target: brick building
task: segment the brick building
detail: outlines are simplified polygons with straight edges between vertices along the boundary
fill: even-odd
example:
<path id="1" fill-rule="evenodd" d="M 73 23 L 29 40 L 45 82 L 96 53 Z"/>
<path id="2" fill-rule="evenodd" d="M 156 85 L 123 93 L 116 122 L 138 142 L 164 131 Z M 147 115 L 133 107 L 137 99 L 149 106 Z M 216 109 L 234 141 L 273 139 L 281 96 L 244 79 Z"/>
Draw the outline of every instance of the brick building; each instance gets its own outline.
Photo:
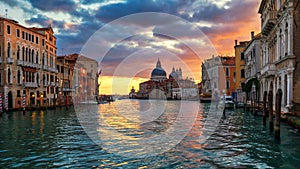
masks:
<path id="1" fill-rule="evenodd" d="M 22 26 L 16 21 L 0 17 L 0 90 L 2 97 L 6 98 L 8 99 L 4 99 L 4 105 L 6 104 L 9 109 L 22 107 L 23 98 L 25 99 L 26 107 L 30 107 L 53 104 L 53 100 L 55 96 L 57 84 L 55 79 L 57 79 L 56 58 L 56 39 L 53 30 L 50 26 L 46 28 L 30 28 Z"/>

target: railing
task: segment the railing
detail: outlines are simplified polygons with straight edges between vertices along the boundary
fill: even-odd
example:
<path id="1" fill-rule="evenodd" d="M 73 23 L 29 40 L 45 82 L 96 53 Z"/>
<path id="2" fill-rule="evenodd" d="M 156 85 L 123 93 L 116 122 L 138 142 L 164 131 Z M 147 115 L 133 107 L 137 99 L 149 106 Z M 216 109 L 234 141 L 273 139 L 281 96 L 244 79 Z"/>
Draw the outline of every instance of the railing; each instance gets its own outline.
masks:
<path id="1" fill-rule="evenodd" d="M 14 59 L 10 57 L 8 58 L 7 59 L 7 63 L 10 64 L 14 62 Z"/>
<path id="2" fill-rule="evenodd" d="M 50 85 L 52 86 L 56 86 L 55 82 L 51 82 Z"/>
<path id="3" fill-rule="evenodd" d="M 41 67 L 41 65 L 35 63 L 19 60 L 17 60 L 17 65 L 30 67 L 35 68 L 36 68 L 40 69 Z"/>
<path id="4" fill-rule="evenodd" d="M 38 87 L 38 84 L 34 82 L 24 82 L 24 86 L 27 87 Z"/>
<path id="5" fill-rule="evenodd" d="M 50 67 L 46 65 L 43 65 L 43 70 L 46 70 L 51 72 L 58 73 L 58 70 L 56 68 Z"/>
<path id="6" fill-rule="evenodd" d="M 276 12 L 278 11 L 268 11 L 268 14 L 267 12 L 266 16 L 262 21 L 262 30 L 264 30 L 264 29 L 267 25 L 269 23 L 276 20 Z"/>
<path id="7" fill-rule="evenodd" d="M 75 91 L 75 89 L 67 88 L 63 88 L 63 92 L 68 92 Z"/>
<path id="8" fill-rule="evenodd" d="M 276 66 L 273 64 L 268 64 L 266 65 L 262 68 L 261 73 L 262 74 L 268 73 L 270 75 L 275 75 L 276 70 Z"/>

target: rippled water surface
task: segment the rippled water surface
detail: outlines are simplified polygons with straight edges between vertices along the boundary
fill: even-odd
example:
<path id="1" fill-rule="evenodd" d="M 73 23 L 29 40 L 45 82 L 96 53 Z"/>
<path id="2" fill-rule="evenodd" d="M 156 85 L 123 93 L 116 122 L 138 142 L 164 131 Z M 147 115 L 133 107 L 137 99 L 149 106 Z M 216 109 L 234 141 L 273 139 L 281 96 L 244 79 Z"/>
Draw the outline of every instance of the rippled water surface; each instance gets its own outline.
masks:
<path id="1" fill-rule="evenodd" d="M 210 114 L 216 112 L 210 111 L 208 106 L 195 103 L 191 105 L 198 105 L 199 111 L 195 113 L 186 108 L 183 116 L 177 106 L 181 103 L 177 101 L 168 101 L 162 107 L 162 112 L 148 101 L 128 100 L 122 100 L 110 104 L 100 105 L 95 130 L 99 140 L 92 141 L 87 134 L 77 118 L 77 114 L 73 110 L 66 111 L 62 110 L 33 112 L 27 112 L 24 116 L 21 112 L 5 113 L 0 117 L 0 168 L 225 168 L 299 168 L 300 160 L 300 137 L 297 131 L 284 124 L 281 129 L 281 143 L 274 141 L 273 134 L 268 132 L 268 128 L 263 126 L 261 117 L 254 116 L 250 113 L 242 110 L 232 111 L 227 111 L 225 116 L 221 117 L 216 130 L 206 142 L 199 142 L 199 136 L 203 135 L 203 127 Z M 156 145 L 151 142 L 136 142 L 142 139 L 149 139 L 162 134 L 168 138 L 160 137 L 161 145 Z M 142 156 L 153 150 L 160 152 L 159 146 L 166 149 L 160 154 L 150 155 L 143 158 L 137 158 L 138 154 Z M 184 103 L 190 107 L 190 103 Z M 176 124 L 177 120 L 181 123 Z M 140 112 L 145 114 L 136 114 Z"/>

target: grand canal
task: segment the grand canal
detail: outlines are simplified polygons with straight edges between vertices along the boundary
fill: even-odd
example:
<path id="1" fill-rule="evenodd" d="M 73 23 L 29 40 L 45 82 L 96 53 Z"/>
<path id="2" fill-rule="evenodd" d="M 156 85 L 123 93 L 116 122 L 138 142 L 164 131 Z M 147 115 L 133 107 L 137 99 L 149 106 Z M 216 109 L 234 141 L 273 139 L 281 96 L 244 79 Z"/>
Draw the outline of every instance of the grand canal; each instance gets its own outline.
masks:
<path id="1" fill-rule="evenodd" d="M 191 103 L 198 105 L 199 109 L 190 128 L 190 121 L 180 127 L 177 134 L 183 137 L 170 137 L 166 140 L 172 140 L 173 146 L 171 142 L 160 146 L 169 148 L 157 154 L 152 153 L 147 156 L 139 157 L 131 154 L 145 152 L 145 146 L 132 145 L 130 150 L 122 150 L 128 142 L 127 138 L 149 138 L 154 135 L 167 132 L 181 115 L 177 111 L 178 101 L 168 101 L 164 107 L 165 111 L 161 114 L 156 114 L 140 116 L 130 111 L 128 105 L 132 105 L 140 110 L 147 110 L 151 104 L 144 100 L 122 100 L 108 104 L 98 105 L 99 112 L 104 116 L 109 127 L 94 130 L 103 134 L 98 134 L 99 141 L 92 140 L 82 126 L 75 111 L 70 109 L 66 112 L 64 109 L 27 112 L 24 116 L 21 112 L 5 113 L 0 117 L 0 168 L 222 168 L 226 167 L 231 168 L 298 168 L 300 161 L 300 134 L 294 129 L 282 123 L 281 132 L 281 142 L 276 142 L 273 138 L 273 134 L 269 132 L 268 128 L 262 125 L 262 117 L 254 116 L 249 112 L 243 110 L 229 111 L 220 119 L 215 131 L 207 141 L 203 142 L 199 141 L 199 137 L 203 132 L 203 125 L 211 112 L 208 104 Z M 115 133 L 121 133 L 127 137 L 121 137 Z M 121 111 L 123 116 L 117 115 Z M 187 102 L 182 104 L 192 104 Z M 143 151 L 135 150 L 139 148 Z M 188 129 L 186 132 L 183 128 Z"/>

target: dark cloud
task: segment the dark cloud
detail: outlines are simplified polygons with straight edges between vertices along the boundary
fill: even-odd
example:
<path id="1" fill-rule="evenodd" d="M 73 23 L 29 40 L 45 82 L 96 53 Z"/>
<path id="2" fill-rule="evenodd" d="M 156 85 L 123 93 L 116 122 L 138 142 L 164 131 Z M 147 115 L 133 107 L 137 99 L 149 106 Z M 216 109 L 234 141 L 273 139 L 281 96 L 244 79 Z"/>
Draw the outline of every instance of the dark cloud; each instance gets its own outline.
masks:
<path id="1" fill-rule="evenodd" d="M 138 0 L 129 0 L 125 3 L 121 3 L 108 5 L 100 8 L 97 13 L 96 16 L 98 19 L 104 22 L 109 22 L 118 18 L 132 14 L 136 13 L 147 12 L 163 12 L 171 14 L 176 14 L 179 6 L 179 2 L 178 1 L 168 0 L 161 1 L 145 0 L 142 1 Z"/>
<path id="2" fill-rule="evenodd" d="M 47 16 L 39 14 L 39 15 L 36 16 L 29 19 L 25 20 L 25 23 L 29 25 L 34 24 L 38 24 L 42 27 L 46 27 L 50 24 L 55 27 L 60 29 L 64 29 L 64 26 L 65 22 L 61 21 L 57 21 L 47 17 Z"/>
<path id="3" fill-rule="evenodd" d="M 69 12 L 76 9 L 76 5 L 74 1 L 72 0 L 28 0 L 34 8 L 36 8 L 43 11 L 62 11 Z"/>

